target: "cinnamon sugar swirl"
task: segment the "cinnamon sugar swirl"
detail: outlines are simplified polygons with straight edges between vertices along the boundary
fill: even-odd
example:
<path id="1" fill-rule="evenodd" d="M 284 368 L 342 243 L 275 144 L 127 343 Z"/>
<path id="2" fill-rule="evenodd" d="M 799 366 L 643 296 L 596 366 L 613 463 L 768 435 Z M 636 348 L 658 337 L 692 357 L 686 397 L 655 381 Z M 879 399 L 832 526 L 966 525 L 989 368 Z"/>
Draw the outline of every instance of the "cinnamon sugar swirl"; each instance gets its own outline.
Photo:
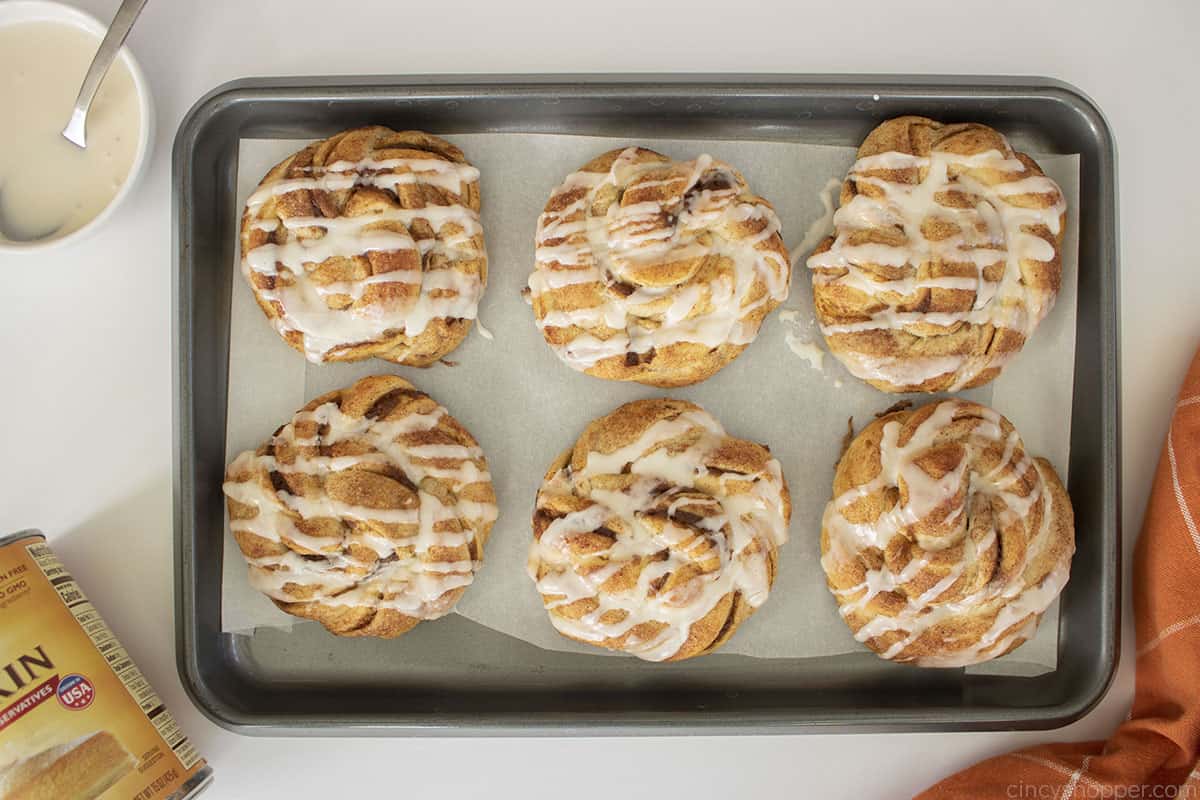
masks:
<path id="1" fill-rule="evenodd" d="M 602 378 L 669 387 L 701 382 L 731 361 L 753 341 L 765 316 L 787 297 L 790 267 L 776 215 L 769 202 L 751 193 L 743 177 L 732 167 L 705 155 L 682 163 L 645 148 L 632 147 L 603 154 L 570 176 L 552 194 L 537 224 L 536 265 L 528 283 L 537 323 L 550 347 L 572 368 Z"/>
<path id="2" fill-rule="evenodd" d="M 995 411 L 974 403 L 950 400 L 886 414 L 871 423 L 850 443 L 836 469 L 833 499 L 825 509 L 821 537 L 822 564 L 841 614 L 858 639 L 885 659 L 939 667 L 966 666 L 1006 654 L 1032 636 L 1042 615 L 1067 582 L 1075 543 L 1072 503 L 1051 463 L 1029 455 L 1011 423 Z"/>
<path id="3" fill-rule="evenodd" d="M 285 341 L 314 362 L 358 360 L 373 357 L 413 366 L 429 366 L 459 345 L 469 331 L 487 280 L 487 262 L 480 219 L 479 173 L 453 144 L 428 134 L 373 126 L 343 132 L 304 148 L 272 169 L 248 200 L 241 226 L 242 268 L 260 307 Z"/>
<path id="4" fill-rule="evenodd" d="M 449 614 L 482 563 L 483 548 L 498 512 L 486 460 L 476 441 L 442 406 L 398 376 L 374 376 L 312 400 L 256 451 L 243 452 L 229 465 L 223 490 L 227 498 L 232 533 L 248 563 L 250 582 L 289 614 L 316 620 L 338 636 L 395 637 L 424 621 Z"/>
<path id="5" fill-rule="evenodd" d="M 912 115 L 886 121 L 867 136 L 843 184 L 834 234 L 818 246 L 806 263 L 813 273 L 814 302 L 820 326 L 831 352 L 856 376 L 887 392 L 956 391 L 988 383 L 1016 355 L 1054 304 L 1061 282 L 1061 254 L 1066 208 L 1062 192 L 1028 155 L 1014 151 L 1003 135 L 984 125 L 970 123 L 947 125 Z"/>
<path id="6" fill-rule="evenodd" d="M 629 653 L 650 661 L 677 661 L 712 652 L 730 638 L 741 623 L 766 601 L 776 574 L 778 548 L 786 541 L 791 508 L 788 490 L 779 465 L 765 447 L 729 436 L 715 418 L 697 406 L 680 400 L 656 399 L 631 402 L 590 424 L 576 443 L 551 464 L 537 497 L 528 568 L 558 633 L 580 642 Z"/>

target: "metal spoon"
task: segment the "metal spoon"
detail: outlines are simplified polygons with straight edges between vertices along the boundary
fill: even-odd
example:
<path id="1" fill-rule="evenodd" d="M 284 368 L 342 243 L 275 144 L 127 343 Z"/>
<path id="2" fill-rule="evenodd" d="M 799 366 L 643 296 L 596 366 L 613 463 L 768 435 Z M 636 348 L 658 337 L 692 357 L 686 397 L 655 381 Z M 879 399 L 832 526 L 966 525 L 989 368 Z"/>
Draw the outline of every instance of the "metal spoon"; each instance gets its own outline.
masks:
<path id="1" fill-rule="evenodd" d="M 147 0 L 124 0 L 115 15 L 99 47 L 84 79 L 69 122 L 62 133 L 65 138 L 81 148 L 86 148 L 86 121 L 88 112 L 100 85 Z"/>

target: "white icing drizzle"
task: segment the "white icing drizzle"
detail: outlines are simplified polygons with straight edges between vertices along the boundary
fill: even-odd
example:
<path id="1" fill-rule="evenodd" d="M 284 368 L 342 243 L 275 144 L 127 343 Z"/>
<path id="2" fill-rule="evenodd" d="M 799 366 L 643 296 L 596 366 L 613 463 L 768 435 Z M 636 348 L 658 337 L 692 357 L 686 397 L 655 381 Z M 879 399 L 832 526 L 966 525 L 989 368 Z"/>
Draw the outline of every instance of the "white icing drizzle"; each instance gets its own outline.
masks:
<path id="1" fill-rule="evenodd" d="M 942 401 L 903 446 L 898 443 L 902 424 L 895 419 L 884 424 L 880 448 L 880 472 L 875 478 L 834 498 L 825 509 L 822 525 L 828 537 L 828 548 L 821 560 L 827 575 L 835 575 L 841 566 L 859 559 L 863 550 L 874 547 L 884 552 L 893 536 L 909 537 L 911 560 L 897 573 L 884 562 L 877 570 L 867 566 L 863 583 L 835 591 L 843 618 L 862 612 L 875 615 L 855 630 L 855 638 L 862 643 L 898 631 L 904 634 L 879 655 L 886 659 L 912 660 L 923 666 L 956 667 L 982 662 L 1033 636 L 1040 616 L 1068 582 L 1071 551 L 1035 584 L 1027 582 L 1027 568 L 1050 544 L 1051 520 L 1060 514 L 1054 493 L 1046 490 L 1042 465 L 1027 456 L 1016 430 L 1004 437 L 1001 416 L 987 407 L 956 401 Z M 1042 503 L 1040 527 L 1028 532 L 1023 561 L 1008 580 L 997 571 L 980 589 L 968 594 L 953 592 L 941 600 L 967 570 L 997 544 L 997 529 L 1023 523 L 1037 503 Z M 939 656 L 905 657 L 905 650 L 933 626 L 954 618 L 996 612 L 988 630 L 973 642 L 958 641 Z M 966 452 L 957 467 L 935 480 L 916 463 L 952 421 L 971 415 L 979 417 L 965 444 Z M 859 499 L 904 485 L 908 502 L 899 502 L 872 522 L 852 523 L 843 513 Z M 935 553 L 962 542 L 963 556 L 942 579 L 918 595 L 906 586 L 928 568 Z M 968 511 L 978 502 L 986 502 L 997 516 L 980 542 L 968 533 Z M 996 447 L 1002 440 L 1005 446 L 996 466 L 983 475 L 971 469 L 972 449 Z M 895 592 L 907 598 L 907 605 L 894 615 L 867 608 L 880 592 Z M 924 521 L 928 526 L 951 498 L 958 505 L 931 534 L 914 533 L 913 524 Z M 1008 630 L 1028 616 L 1028 623 L 1015 630 Z M 1037 475 L 1026 479 L 1031 468 Z"/>
<path id="2" fill-rule="evenodd" d="M 432 158 L 368 159 L 338 162 L 304 170 L 312 176 L 279 180 L 262 185 L 249 198 L 246 206 L 250 230 L 273 232 L 283 229 L 289 234 L 283 244 L 266 243 L 243 252 L 242 271 L 261 299 L 271 303 L 279 313 L 271 321 L 279 333 L 302 332 L 305 356 L 312 362 L 323 362 L 350 345 L 377 341 L 398 332 L 410 338 L 422 334 L 433 319 L 474 319 L 486 282 L 482 275 L 456 267 L 459 261 L 487 260 L 477 238 L 482 232 L 478 212 L 462 204 L 430 205 L 420 208 L 387 208 L 356 216 L 255 218 L 269 201 L 294 191 L 341 192 L 361 185 L 393 190 L 408 184 L 429 184 L 461 197 L 480 174 L 473 166 Z M 422 268 L 375 273 L 360 279 L 330 283 L 317 280 L 313 272 L 329 259 L 365 256 L 373 252 L 397 253 L 410 250 Z M 408 284 L 412 288 L 399 298 L 364 297 L 368 287 L 382 284 Z M 422 235 L 414 223 L 426 222 L 434 235 Z M 430 269 L 431 255 L 444 257 L 441 268 Z"/>
<path id="3" fill-rule="evenodd" d="M 1058 251 L 1052 238 L 1059 235 L 1066 204 L 1058 185 L 1048 177 L 1030 173 L 1005 140 L 1004 151 L 990 150 L 970 156 L 935 150 L 927 157 L 891 151 L 860 158 L 851 168 L 846 182 L 879 190 L 879 198 L 860 193 L 833 214 L 836 236 L 831 249 L 807 258 L 815 286 L 836 285 L 849 287 L 870 296 L 880 308 L 865 319 L 821 320 L 821 328 L 826 337 L 922 325 L 943 327 L 949 333 L 964 324 L 1012 329 L 1027 339 L 1054 304 L 1054 291 L 1025 284 L 1022 277 L 1021 262 L 1053 262 Z M 949 391 L 956 391 L 1012 354 L 1008 352 L 950 355 L 913 363 L 904 359 L 857 358 L 852 342 L 833 349 L 853 374 L 864 379 L 888 382 L 898 389 L 913 388 L 932 378 L 957 372 Z M 969 309 L 949 312 L 908 312 L 896 310 L 899 304 L 912 302 L 921 290 L 944 290 L 974 293 Z M 851 243 L 865 231 L 892 228 L 903 230 L 904 242 L 898 245 L 869 242 Z M 926 277 L 921 265 L 951 263 L 971 269 L 971 275 Z M 888 180 L 871 173 L 904 169 L 924 170 L 924 176 L 918 185 Z M 956 232 L 943 238 L 929 238 L 924 227 L 932 222 L 955 227 Z M 865 266 L 904 268 L 902 277 L 885 278 Z M 1031 195 L 1051 202 L 1044 208 L 1016 204 Z M 999 280 L 991 280 L 983 271 L 993 265 L 1004 265 Z M 971 203 L 966 209 L 944 205 L 951 197 Z M 981 179 L 974 171 L 986 171 L 993 183 Z"/>
<path id="4" fill-rule="evenodd" d="M 459 548 L 473 541 L 477 531 L 487 531 L 498 515 L 495 503 L 461 498 L 466 487 L 491 481 L 483 453 L 477 446 L 408 443 L 407 436 L 435 429 L 447 412 L 441 405 L 428 414 L 410 413 L 399 419 L 374 420 L 346 415 L 333 400 L 310 411 L 300 411 L 270 439 L 271 450 L 296 454 L 290 463 L 282 463 L 274 456 L 246 450 L 231 462 L 227 475 L 249 475 L 245 480 L 226 480 L 222 491 L 232 500 L 258 509 L 251 519 L 230 519 L 231 530 L 288 547 L 283 554 L 247 559 L 251 586 L 282 602 L 314 602 L 329 606 L 359 606 L 394 610 L 419 619 L 434 619 L 452 611 L 453 590 L 469 585 L 482 562 L 467 560 L 445 561 L 445 548 Z M 417 504 L 406 508 L 379 508 L 351 505 L 330 496 L 325 489 L 329 479 L 361 465 L 398 467 L 416 490 Z M 271 474 L 299 474 L 317 479 L 316 487 L 300 496 L 272 486 Z M 339 538 L 308 535 L 296 523 L 330 518 L 346 523 Z M 320 450 L 342 443 L 370 447 L 363 455 L 332 457 L 318 455 Z M 449 505 L 421 487 L 425 478 L 437 478 L 454 500 Z M 375 557 L 362 559 L 350 550 L 355 545 L 368 547 Z M 380 525 L 405 525 L 409 531 L 389 535 Z M 316 427 L 317 435 L 305 438 L 297 434 L 297 426 Z"/>
<path id="5" fill-rule="evenodd" d="M 730 167 L 703 154 L 694 161 L 672 164 L 652 159 L 638 164 L 638 148 L 624 149 L 607 173 L 578 171 L 553 192 L 552 199 L 584 190 L 583 196 L 560 210 L 541 214 L 536 237 L 536 266 L 528 280 L 531 302 L 568 287 L 595 284 L 595 306 L 538 313 L 538 328 L 582 328 L 565 344 L 552 344 L 560 358 L 575 369 L 587 370 L 605 358 L 644 353 L 683 341 L 714 348 L 726 343 L 747 344 L 756 337 L 759 324 L 750 317 L 761 306 L 786 300 L 791 267 L 770 240 L 781 230 L 777 216 L 766 203 L 740 200 L 748 189 Z M 727 256 L 732 265 L 732 274 L 722 271 L 706 281 L 691 273 L 671 285 L 644 285 L 635 276 L 649 266 L 700 258 L 707 255 Z M 591 216 L 590 209 L 597 192 L 611 186 L 631 192 L 666 185 L 679 186 L 666 200 L 631 204 L 611 203 L 605 216 Z M 676 168 L 676 177 L 666 180 L 641 179 L 646 173 Z M 733 232 L 733 226 L 756 222 L 762 230 L 747 237 Z M 620 282 L 632 288 L 626 297 L 606 288 Z M 766 285 L 765 295 L 752 299 L 757 287 Z M 702 244 L 699 237 L 711 234 L 711 244 Z M 700 188 L 705 181 L 713 181 L 713 188 Z"/>
<path id="6" fill-rule="evenodd" d="M 798 309 L 782 309 L 778 315 L 779 321 L 789 329 L 785 334 L 785 342 L 791 351 L 810 365 L 814 370 L 823 371 L 825 351 L 818 345 L 812 342 L 806 330 L 814 324 L 811 316 L 805 315 L 804 319 Z"/>
<path id="7" fill-rule="evenodd" d="M 800 243 L 790 251 L 790 260 L 793 268 L 815 248 L 829 233 L 833 226 L 835 213 L 834 200 L 835 193 L 840 189 L 841 181 L 835 178 L 830 178 L 818 194 L 824 210 L 821 216 L 814 220 L 806 231 Z"/>
<path id="8" fill-rule="evenodd" d="M 818 371 L 823 370 L 824 362 L 824 350 L 812 342 L 802 338 L 792 330 L 785 334 L 785 341 L 790 350 L 796 355 L 805 361 L 814 369 Z"/>
<path id="9" fill-rule="evenodd" d="M 692 625 L 709 613 L 726 594 L 737 591 L 752 609 L 763 605 L 770 590 L 768 556 L 787 540 L 787 510 L 782 496 L 783 480 L 779 462 L 770 458 L 764 471 L 756 474 L 718 473 L 719 492 L 711 494 L 697 487 L 710 473 L 705 459 L 725 438 L 725 431 L 711 415 L 697 408 L 650 425 L 632 442 L 608 454 L 589 451 L 584 470 L 574 472 L 565 466 L 543 484 L 537 499 L 541 510 L 553 496 L 575 496 L 589 501 L 585 508 L 554 519 L 530 548 L 528 569 L 549 610 L 594 597 L 598 607 L 575 620 L 551 612 L 551 622 L 564 635 L 597 644 L 631 634 L 636 626 L 650 622 L 666 623 L 656 635 L 645 639 L 627 638 L 620 648 L 648 661 L 661 661 L 675 655 L 687 639 Z M 602 552 L 572 553 L 571 538 L 602 528 L 614 533 L 611 546 Z M 634 589 L 619 592 L 606 589 L 603 584 L 623 569 L 643 562 Z M 705 570 L 667 592 L 656 593 L 655 584 L 701 563 Z M 633 476 L 621 491 L 594 488 L 595 478 L 621 475 Z M 672 453 L 662 444 L 688 434 L 697 437 L 687 448 Z M 612 621 L 613 612 L 624 612 L 620 621 Z"/>

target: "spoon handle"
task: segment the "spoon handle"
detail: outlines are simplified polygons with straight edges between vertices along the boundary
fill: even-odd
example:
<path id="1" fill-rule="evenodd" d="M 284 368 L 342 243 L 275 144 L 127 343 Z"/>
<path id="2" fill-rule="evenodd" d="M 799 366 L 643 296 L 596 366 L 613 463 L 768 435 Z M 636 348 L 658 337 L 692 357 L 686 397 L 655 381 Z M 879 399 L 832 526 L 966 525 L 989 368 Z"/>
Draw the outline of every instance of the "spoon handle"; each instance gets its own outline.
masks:
<path id="1" fill-rule="evenodd" d="M 71 119 L 63 133 L 64 136 L 80 147 L 86 147 L 86 117 L 91 104 L 103 79 L 124 42 L 132 26 L 148 0 L 123 0 L 112 21 L 101 43 L 87 72 L 74 105 Z"/>

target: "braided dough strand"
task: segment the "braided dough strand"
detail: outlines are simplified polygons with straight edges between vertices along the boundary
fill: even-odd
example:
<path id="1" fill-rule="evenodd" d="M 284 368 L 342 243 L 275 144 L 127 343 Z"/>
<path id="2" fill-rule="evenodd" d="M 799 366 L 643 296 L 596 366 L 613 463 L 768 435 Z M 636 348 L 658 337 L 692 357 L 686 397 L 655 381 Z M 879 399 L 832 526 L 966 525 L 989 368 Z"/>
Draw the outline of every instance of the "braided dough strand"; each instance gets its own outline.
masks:
<path id="1" fill-rule="evenodd" d="M 833 498 L 824 512 L 821 537 L 822 565 L 842 616 L 858 639 L 884 658 L 927 666 L 965 666 L 1005 654 L 1033 635 L 1040 617 L 1066 584 L 1075 543 L 1071 503 L 1054 469 L 1046 460 L 1030 457 L 1010 422 L 989 408 L 973 403 L 949 400 L 884 415 L 867 426 L 850 444 L 837 467 Z"/>
<path id="2" fill-rule="evenodd" d="M 1053 305 L 1061 284 L 1061 253 L 1066 207 L 1061 191 L 1028 156 L 1013 150 L 1002 134 L 979 124 L 944 125 L 921 117 L 904 117 L 884 122 L 867 137 L 842 187 L 840 206 L 834 217 L 835 233 L 816 248 L 806 263 L 813 273 L 814 303 L 821 328 L 831 351 L 858 377 L 887 392 L 955 391 L 988 383 L 1019 350 Z"/>
<path id="3" fill-rule="evenodd" d="M 414 366 L 429 366 L 458 345 L 467 334 L 486 283 L 487 260 L 479 217 L 479 173 L 451 143 L 427 134 L 374 126 L 347 131 L 309 146 L 275 166 L 248 200 L 241 227 L 242 269 L 261 308 L 283 339 L 313 362 L 357 360 L 373 356 Z"/>
<path id="4" fill-rule="evenodd" d="M 750 193 L 743 177 L 731 167 L 704 154 L 693 161 L 677 162 L 648 149 L 632 147 L 604 154 L 570 176 L 553 193 L 537 223 L 536 264 L 528 282 L 538 327 L 558 356 L 572 368 L 606 379 L 635 381 L 660 386 L 680 386 L 704 380 L 737 356 L 756 336 L 763 318 L 787 297 L 790 265 L 775 212 L 768 202 Z"/>
<path id="5" fill-rule="evenodd" d="M 557 630 L 571 639 L 632 654 L 654 661 L 685 659 L 715 650 L 766 600 L 775 575 L 778 549 L 786 540 L 791 501 L 779 465 L 762 446 L 728 436 L 715 418 L 689 402 L 662 399 L 633 402 L 592 423 L 573 447 L 552 464 L 537 498 L 528 568 Z"/>
<path id="6" fill-rule="evenodd" d="M 248 563 L 250 583 L 290 614 L 317 620 L 337 635 L 391 637 L 450 612 L 482 563 L 483 547 L 498 513 L 486 458 L 473 438 L 443 407 L 398 376 L 374 376 L 311 401 L 257 450 L 240 453 L 228 467 L 223 489 L 228 501 L 231 531 Z"/>

